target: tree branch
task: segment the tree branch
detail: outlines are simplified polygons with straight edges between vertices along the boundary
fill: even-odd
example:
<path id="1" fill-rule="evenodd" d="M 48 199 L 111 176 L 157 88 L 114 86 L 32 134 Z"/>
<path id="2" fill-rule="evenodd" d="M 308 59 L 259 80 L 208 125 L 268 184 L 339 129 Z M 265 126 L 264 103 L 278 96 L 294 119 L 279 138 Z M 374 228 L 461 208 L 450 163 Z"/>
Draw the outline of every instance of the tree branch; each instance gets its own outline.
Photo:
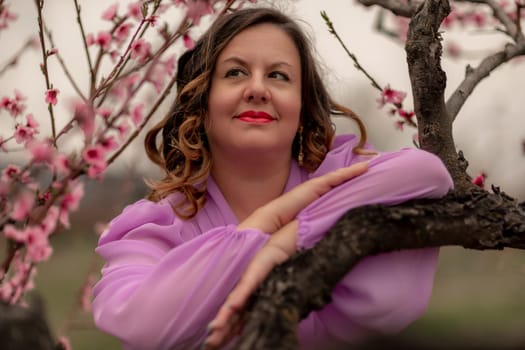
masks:
<path id="1" fill-rule="evenodd" d="M 409 18 L 413 16 L 419 3 L 411 1 L 395 0 L 358 0 L 359 3 L 367 7 L 376 5 L 391 11 L 395 15 Z"/>
<path id="2" fill-rule="evenodd" d="M 525 55 L 525 40 L 523 42 L 517 45 L 507 44 L 503 50 L 487 57 L 482 60 L 478 67 L 474 68 L 467 66 L 465 79 L 460 84 L 454 92 L 449 98 L 446 105 L 452 119 L 455 120 L 455 119 L 461 108 L 476 86 L 493 71 L 498 67 L 516 57 Z"/>
<path id="3" fill-rule="evenodd" d="M 312 250 L 299 252 L 288 261 L 274 270 L 265 281 L 254 297 L 243 333 L 235 349 L 295 349 L 297 345 L 295 331 L 299 320 L 307 316 L 310 311 L 320 309 L 330 301 L 330 293 L 340 279 L 364 257 L 375 254 L 407 249 L 456 245 L 478 250 L 512 248 L 525 249 L 525 203 L 519 203 L 496 188 L 494 194 L 475 188 L 468 195 L 460 196 L 453 194 L 438 200 L 416 200 L 390 207 L 378 205 L 356 208 L 346 214 Z"/>

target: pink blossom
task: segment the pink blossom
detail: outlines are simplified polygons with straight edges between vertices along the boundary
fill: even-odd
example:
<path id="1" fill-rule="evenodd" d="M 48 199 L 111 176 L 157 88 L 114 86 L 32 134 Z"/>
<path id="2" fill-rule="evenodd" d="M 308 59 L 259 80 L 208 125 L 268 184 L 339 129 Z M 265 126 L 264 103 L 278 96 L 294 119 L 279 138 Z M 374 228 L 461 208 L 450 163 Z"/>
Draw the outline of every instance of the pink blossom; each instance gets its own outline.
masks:
<path id="1" fill-rule="evenodd" d="M 95 43 L 95 39 L 93 34 L 92 33 L 88 33 L 86 36 L 86 44 L 89 46 L 93 45 Z"/>
<path id="2" fill-rule="evenodd" d="M 142 13 L 141 6 L 140 2 L 135 2 L 137 3 L 132 3 L 128 5 L 128 16 L 135 18 L 135 19 L 140 21 L 143 18 Z"/>
<path id="3" fill-rule="evenodd" d="M 166 74 L 162 68 L 157 63 L 150 72 L 149 77 L 148 75 L 147 80 L 153 84 L 157 93 L 160 93 L 162 90 L 166 76 Z"/>
<path id="4" fill-rule="evenodd" d="M 403 109 L 404 108 L 399 108 L 398 110 L 398 114 L 405 119 L 411 120 L 415 115 L 416 114 L 412 111 L 408 112 Z"/>
<path id="5" fill-rule="evenodd" d="M 59 92 L 59 90 L 54 88 L 52 89 L 50 89 L 45 92 L 45 102 L 49 104 L 56 105 L 57 101 L 57 96 Z"/>
<path id="6" fill-rule="evenodd" d="M 148 56 L 150 55 L 150 51 L 151 45 L 150 43 L 141 38 L 141 39 L 136 40 L 131 46 L 131 58 L 138 58 L 141 63 L 145 61 Z"/>
<path id="7" fill-rule="evenodd" d="M 145 19 L 145 21 L 150 23 L 152 27 L 155 27 L 157 23 L 158 19 L 158 16 L 154 15 L 151 16 Z"/>
<path id="8" fill-rule="evenodd" d="M 29 141 L 33 139 L 34 135 L 39 133 L 38 129 L 39 123 L 34 119 L 32 114 L 28 114 L 26 117 L 27 121 L 26 125 L 17 124 L 15 127 L 15 132 L 13 136 L 16 142 L 20 144 L 21 143 Z"/>
<path id="9" fill-rule="evenodd" d="M 59 345 L 60 345 L 63 350 L 71 350 L 72 348 L 70 342 L 68 338 L 64 336 L 60 336 L 58 340 Z"/>
<path id="10" fill-rule="evenodd" d="M 26 115 L 26 119 L 27 121 L 26 126 L 33 129 L 37 129 L 39 127 L 39 123 L 35 120 L 32 114 L 28 114 Z M 38 133 L 38 132 L 39 131 L 35 132 Z"/>
<path id="11" fill-rule="evenodd" d="M 97 114 L 101 116 L 102 118 L 107 120 L 111 115 L 112 111 L 110 108 L 104 107 L 102 107 L 97 110 Z"/>
<path id="12" fill-rule="evenodd" d="M 394 125 L 397 130 L 403 131 L 405 122 L 403 121 L 396 121 Z"/>
<path id="13" fill-rule="evenodd" d="M 459 57 L 461 53 L 461 49 L 456 43 L 452 42 L 447 42 L 445 46 L 445 51 L 449 56 L 453 58 L 457 58 Z"/>
<path id="14" fill-rule="evenodd" d="M 130 129 L 130 125 L 125 121 L 123 121 L 116 127 L 119 134 L 119 136 L 122 141 L 125 140 L 128 133 Z"/>
<path id="15" fill-rule="evenodd" d="M 470 19 L 476 26 L 481 28 L 482 27 L 487 23 L 487 18 L 486 14 L 480 12 L 476 12 L 472 14 L 471 13 Z"/>
<path id="16" fill-rule="evenodd" d="M 183 38 L 184 46 L 189 50 L 193 49 L 195 46 L 195 44 L 192 38 L 191 38 L 187 33 L 183 35 Z"/>
<path id="17" fill-rule="evenodd" d="M 383 90 L 381 94 L 381 98 L 377 100 L 382 108 L 386 103 L 388 103 L 395 104 L 393 105 L 400 106 L 401 105 L 403 101 L 406 96 L 406 93 L 404 92 L 399 91 L 391 89 L 389 85 L 387 85 Z"/>
<path id="18" fill-rule="evenodd" d="M 95 38 L 95 43 L 99 45 L 103 50 L 108 50 L 110 46 L 112 38 L 111 34 L 110 33 L 105 31 L 102 31 L 98 33 L 96 39 Z"/>
<path id="19" fill-rule="evenodd" d="M 21 170 L 20 169 L 17 165 L 9 164 L 9 166 L 8 164 L 4 170 L 3 169 L 1 180 L 7 182 L 13 179 L 19 175 Z"/>
<path id="20" fill-rule="evenodd" d="M 15 100 L 19 102 L 21 101 L 25 101 L 27 98 L 26 96 L 22 94 L 23 93 L 16 89 L 14 89 L 15 99 Z"/>
<path id="21" fill-rule="evenodd" d="M 165 72 L 168 76 L 172 76 L 174 73 L 176 61 L 176 57 L 175 55 L 171 55 L 167 60 L 163 62 Z"/>
<path id="22" fill-rule="evenodd" d="M 61 203 L 61 209 L 68 211 L 77 211 L 80 201 L 84 195 L 84 184 L 81 182 L 75 182 L 70 185 L 71 189 L 63 197 Z"/>
<path id="23" fill-rule="evenodd" d="M 94 132 L 95 126 L 95 115 L 92 106 L 87 104 L 83 102 L 77 102 L 74 107 L 74 118 L 83 132 L 87 140 L 90 140 Z"/>
<path id="24" fill-rule="evenodd" d="M 54 159 L 52 162 L 52 166 L 54 170 L 55 171 L 61 174 L 65 175 L 69 175 L 71 171 L 70 163 L 68 157 L 64 154 L 58 154 Z"/>
<path id="25" fill-rule="evenodd" d="M 102 15 L 102 19 L 110 21 L 113 21 L 115 18 L 117 14 L 118 7 L 118 3 L 115 3 L 105 10 Z"/>
<path id="26" fill-rule="evenodd" d="M 17 19 L 19 17 L 15 14 L 8 11 L 7 5 L 3 5 L 1 6 L 0 7 L 0 30 L 6 29 L 7 28 L 10 21 L 12 22 L 13 21 Z"/>
<path id="27" fill-rule="evenodd" d="M 486 174 L 482 172 L 482 173 L 473 179 L 472 182 L 475 185 L 481 188 L 485 188 L 485 184 Z"/>
<path id="28" fill-rule="evenodd" d="M 26 238 L 26 231 L 17 229 L 15 226 L 11 225 L 7 224 L 9 225 L 5 225 L 3 232 L 6 238 L 10 239 L 14 241 L 22 243 L 25 242 Z"/>
<path id="29" fill-rule="evenodd" d="M 109 136 L 104 138 L 100 141 L 101 148 L 102 147 L 106 153 L 107 152 L 108 152 L 118 148 L 118 144 L 116 141 L 114 136 Z"/>
<path id="30" fill-rule="evenodd" d="M 98 145 L 87 147 L 82 154 L 84 160 L 89 166 L 87 170 L 87 174 L 89 178 L 95 179 L 99 179 L 102 173 L 103 173 L 107 166 L 106 160 L 104 158 L 105 154 L 105 150 L 102 146 Z"/>
<path id="31" fill-rule="evenodd" d="M 21 100 L 15 97 L 15 99 L 10 99 L 6 97 L 3 97 L 0 101 L 0 108 L 4 108 L 5 109 L 11 114 L 11 116 L 15 117 L 22 113 L 25 109 L 25 104 L 23 104 Z"/>
<path id="32" fill-rule="evenodd" d="M 24 191 L 16 200 L 13 206 L 13 209 L 11 214 L 11 218 L 18 221 L 22 221 L 26 218 L 33 207 L 35 200 L 35 195 L 27 191 Z"/>
<path id="33" fill-rule="evenodd" d="M 213 9 L 212 6 L 211 1 L 207 0 L 193 0 L 195 1 L 190 1 L 186 3 L 187 9 L 186 18 L 191 20 L 194 25 L 198 25 L 202 16 L 213 13 Z"/>
<path id="34" fill-rule="evenodd" d="M 46 261 L 51 255 L 53 250 L 48 241 L 47 236 L 40 231 L 34 230 L 30 231 L 26 242 L 27 250 L 28 257 L 31 261 L 36 263 Z"/>
<path id="35" fill-rule="evenodd" d="M 33 139 L 33 129 L 19 124 L 18 123 L 15 127 L 14 137 L 15 141 L 19 144 L 29 141 Z"/>
<path id="36" fill-rule="evenodd" d="M 87 172 L 87 176 L 91 179 L 100 179 L 102 174 L 105 170 L 107 166 L 105 162 L 104 164 L 94 164 L 89 167 Z"/>
<path id="37" fill-rule="evenodd" d="M 140 103 L 133 108 L 131 118 L 133 123 L 137 128 L 143 122 L 144 118 L 143 111 L 144 107 L 144 103 Z"/>
<path id="38" fill-rule="evenodd" d="M 49 55 L 47 56 L 51 56 L 54 55 L 58 53 L 58 48 L 54 47 L 55 48 L 50 49 L 47 54 Z"/>
<path id="39" fill-rule="evenodd" d="M 37 163 L 46 163 L 51 164 L 54 157 L 55 152 L 55 148 L 51 145 L 50 141 L 46 141 L 32 140 L 27 144 L 27 148 L 32 158 L 32 162 Z"/>
<path id="40" fill-rule="evenodd" d="M 49 236 L 56 228 L 60 210 L 57 206 L 51 206 L 48 210 L 46 214 L 46 216 L 40 223 L 40 228 L 45 235 Z"/>
<path id="41" fill-rule="evenodd" d="M 115 36 L 116 40 L 120 43 L 124 42 L 128 37 L 130 33 L 130 29 L 132 28 L 133 24 L 129 23 L 123 23 L 116 28 L 115 32 Z"/>
<path id="42" fill-rule="evenodd" d="M 453 9 L 449 14 L 443 21 L 441 25 L 445 28 L 450 28 L 453 23 L 458 19 L 457 12 Z"/>
<path id="43" fill-rule="evenodd" d="M 97 145 L 93 145 L 86 148 L 82 153 L 82 157 L 86 163 L 90 165 L 99 164 L 104 164 L 105 162 L 105 151 L 101 146 Z"/>

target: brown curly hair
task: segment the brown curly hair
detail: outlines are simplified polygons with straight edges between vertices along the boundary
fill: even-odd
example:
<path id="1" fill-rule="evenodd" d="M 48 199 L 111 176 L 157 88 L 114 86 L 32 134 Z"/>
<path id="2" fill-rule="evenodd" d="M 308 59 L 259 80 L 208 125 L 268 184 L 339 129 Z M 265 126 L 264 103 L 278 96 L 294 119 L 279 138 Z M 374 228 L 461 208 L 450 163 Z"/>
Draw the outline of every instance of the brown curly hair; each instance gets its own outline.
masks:
<path id="1" fill-rule="evenodd" d="M 165 177 L 159 181 L 146 181 L 151 189 L 148 199 L 158 201 L 173 193 L 178 192 L 182 194 L 182 200 L 173 204 L 173 209 L 180 218 L 187 219 L 192 217 L 205 205 L 206 193 L 206 181 L 210 173 L 212 161 L 205 128 L 211 79 L 219 55 L 233 37 L 249 27 L 265 23 L 276 25 L 289 35 L 295 44 L 300 54 L 302 81 L 302 105 L 300 119 L 300 123 L 303 128 L 303 167 L 311 173 L 321 164 L 331 147 L 335 134 L 331 119 L 331 114 L 344 115 L 354 120 L 360 129 L 361 139 L 354 152 L 360 153 L 366 140 L 366 130 L 360 119 L 349 109 L 336 103 L 331 99 L 319 74 L 309 41 L 298 25 L 290 18 L 277 10 L 266 8 L 250 8 L 237 11 L 218 18 L 197 42 L 194 48 L 181 56 L 178 63 L 177 86 L 178 91 L 175 103 L 168 115 L 148 132 L 145 139 L 145 147 L 148 157 L 165 171 Z M 297 158 L 300 147 L 297 134 L 292 144 L 292 156 Z M 162 130 L 162 143 L 157 145 L 157 136 Z"/>

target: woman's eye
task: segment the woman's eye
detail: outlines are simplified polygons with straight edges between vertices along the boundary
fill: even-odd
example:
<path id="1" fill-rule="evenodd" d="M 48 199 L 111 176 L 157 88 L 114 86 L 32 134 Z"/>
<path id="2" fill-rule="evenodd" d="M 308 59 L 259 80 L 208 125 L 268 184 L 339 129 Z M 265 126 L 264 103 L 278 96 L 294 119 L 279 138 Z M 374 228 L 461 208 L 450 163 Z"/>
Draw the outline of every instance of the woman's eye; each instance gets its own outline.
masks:
<path id="1" fill-rule="evenodd" d="M 288 75 L 282 72 L 276 71 L 275 72 L 271 72 L 269 75 L 270 78 L 276 78 L 276 79 L 288 81 L 289 79 Z"/>
<path id="2" fill-rule="evenodd" d="M 238 77 L 244 75 L 245 75 L 244 71 L 240 69 L 236 68 L 232 69 L 230 69 L 226 72 L 225 77 Z"/>

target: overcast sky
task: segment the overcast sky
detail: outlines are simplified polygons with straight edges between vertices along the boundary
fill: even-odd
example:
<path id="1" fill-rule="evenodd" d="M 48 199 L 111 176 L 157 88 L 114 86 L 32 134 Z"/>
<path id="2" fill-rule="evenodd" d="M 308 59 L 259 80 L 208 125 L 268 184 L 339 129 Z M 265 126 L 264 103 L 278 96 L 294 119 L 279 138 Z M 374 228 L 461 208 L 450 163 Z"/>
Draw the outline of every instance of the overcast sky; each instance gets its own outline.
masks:
<path id="1" fill-rule="evenodd" d="M 281 1 L 280 7 L 296 18 L 301 20 L 313 39 L 330 89 L 336 99 L 354 110 L 366 122 L 370 142 L 381 150 L 393 150 L 403 147 L 411 147 L 413 130 L 401 132 L 393 128 L 393 119 L 388 117 L 386 111 L 377 109 L 378 92 L 372 88 L 362 73 L 358 72 L 332 35 L 328 33 L 319 12 L 326 10 L 349 48 L 382 86 L 389 84 L 394 88 L 408 92 L 410 88 L 403 47 L 398 43 L 372 30 L 378 9 L 368 9 L 358 6 L 351 0 L 300 0 L 295 2 Z M 463 150 L 470 163 L 469 171 L 473 176 L 484 170 L 489 175 L 488 182 L 497 184 L 513 196 L 525 199 L 525 155 L 522 149 L 522 143 L 525 138 L 525 87 L 523 83 L 525 76 L 525 59 L 498 69 L 486 80 L 479 85 L 461 111 L 454 126 L 454 135 L 458 148 Z M 81 86 L 87 87 L 85 58 L 82 54 L 72 1 L 47 1 L 45 11 L 46 20 L 53 33 L 60 52 L 64 55 Z M 40 58 L 36 52 L 25 56 L 19 64 L 19 68 L 4 75 L 0 84 L 0 96 L 11 95 L 15 87 L 29 96 L 28 111 L 34 113 L 43 125 L 48 119 L 43 101 L 44 82 L 38 68 Z M 32 1 L 7 1 L 12 11 L 19 14 L 19 18 L 8 31 L 0 31 L 0 66 L 36 29 L 36 13 Z M 454 38 L 474 52 L 490 52 L 503 46 L 505 38 L 500 34 L 475 31 L 471 28 L 465 35 L 449 31 L 443 33 L 445 41 Z M 447 97 L 451 94 L 462 79 L 467 63 L 475 66 L 482 56 L 478 53 L 474 58 L 457 60 L 444 59 L 443 66 L 448 76 Z M 83 17 L 88 33 L 102 29 L 100 13 L 115 1 L 90 0 L 82 1 Z M 138 144 L 138 151 L 128 150 L 117 165 L 121 169 L 132 169 L 142 172 L 151 167 L 144 159 Z M 54 83 L 60 90 L 59 101 L 66 101 L 75 94 L 56 66 L 51 63 L 51 70 Z M 10 125 L 4 112 L 1 122 L 1 135 L 6 136 L 6 130 Z M 63 115 L 62 122 L 69 116 L 65 106 L 58 104 L 57 115 Z M 351 131 L 349 122 L 338 122 L 338 132 Z M 405 103 L 407 108 L 413 107 L 410 94 Z M 122 9 L 130 1 L 120 1 Z M 200 31 L 194 29 L 195 36 Z"/>

